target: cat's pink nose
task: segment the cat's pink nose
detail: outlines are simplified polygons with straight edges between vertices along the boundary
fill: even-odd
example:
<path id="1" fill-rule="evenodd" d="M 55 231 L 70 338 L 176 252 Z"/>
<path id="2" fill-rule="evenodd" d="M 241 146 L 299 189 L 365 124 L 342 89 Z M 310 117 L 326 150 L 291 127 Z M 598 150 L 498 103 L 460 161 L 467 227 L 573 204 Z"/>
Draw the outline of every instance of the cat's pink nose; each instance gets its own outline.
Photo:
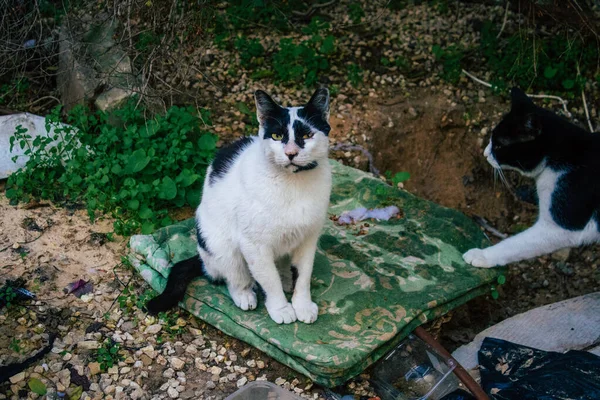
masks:
<path id="1" fill-rule="evenodd" d="M 293 158 L 299 153 L 286 153 L 286 154 L 291 162 L 293 159 Z"/>

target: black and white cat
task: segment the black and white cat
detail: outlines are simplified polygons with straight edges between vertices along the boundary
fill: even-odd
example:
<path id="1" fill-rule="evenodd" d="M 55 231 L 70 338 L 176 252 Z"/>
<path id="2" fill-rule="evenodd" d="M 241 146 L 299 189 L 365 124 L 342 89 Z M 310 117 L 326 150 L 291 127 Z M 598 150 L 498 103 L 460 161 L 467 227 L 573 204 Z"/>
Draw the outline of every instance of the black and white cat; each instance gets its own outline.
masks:
<path id="1" fill-rule="evenodd" d="M 483 154 L 495 169 L 511 169 L 536 180 L 539 203 L 539 216 L 537 222 L 530 228 L 491 247 L 484 249 L 471 249 L 463 255 L 464 260 L 473 266 L 487 268 L 506 264 L 547 254 L 563 248 L 580 246 L 600 241 L 599 225 L 600 219 L 600 134 L 587 132 L 545 109 L 535 106 L 526 94 L 515 87 L 512 92 L 512 109 L 493 130 L 491 140 Z"/>
<path id="2" fill-rule="evenodd" d="M 181 300 L 191 279 L 204 273 L 213 280 L 223 280 L 235 304 L 243 310 L 251 310 L 257 307 L 256 282 L 266 294 L 266 308 L 271 318 L 277 323 L 291 323 L 297 320 L 307 323 L 317 321 L 318 307 L 311 299 L 310 284 L 317 242 L 326 219 L 332 180 L 328 161 L 329 107 L 329 91 L 323 88 L 317 90 L 305 106 L 285 108 L 280 106 L 263 91 L 255 92 L 258 119 L 260 124 L 258 136 L 244 138 L 221 150 L 208 169 L 201 202 L 196 212 L 198 248 L 199 256 L 176 264 L 173 268 L 163 293 L 148 303 L 148 311 L 156 313 L 171 308 Z M 298 275 L 290 304 L 284 293 L 282 277 L 290 283 L 292 267 Z"/>

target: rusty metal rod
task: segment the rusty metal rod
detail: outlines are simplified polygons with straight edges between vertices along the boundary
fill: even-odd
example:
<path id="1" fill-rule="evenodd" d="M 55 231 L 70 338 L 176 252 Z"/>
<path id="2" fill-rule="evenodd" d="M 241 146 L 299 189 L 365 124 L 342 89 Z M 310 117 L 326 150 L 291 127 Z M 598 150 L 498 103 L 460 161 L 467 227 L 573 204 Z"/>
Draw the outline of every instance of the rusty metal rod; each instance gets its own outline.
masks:
<path id="1" fill-rule="evenodd" d="M 450 362 L 454 363 L 455 367 L 453 371 L 454 373 L 476 398 L 478 400 L 490 400 L 488 396 L 478 384 L 471 376 L 445 348 L 435 340 L 433 336 L 429 334 L 426 330 L 419 326 L 414 331 L 415 335 L 428 344 L 441 355 L 450 360 Z"/>

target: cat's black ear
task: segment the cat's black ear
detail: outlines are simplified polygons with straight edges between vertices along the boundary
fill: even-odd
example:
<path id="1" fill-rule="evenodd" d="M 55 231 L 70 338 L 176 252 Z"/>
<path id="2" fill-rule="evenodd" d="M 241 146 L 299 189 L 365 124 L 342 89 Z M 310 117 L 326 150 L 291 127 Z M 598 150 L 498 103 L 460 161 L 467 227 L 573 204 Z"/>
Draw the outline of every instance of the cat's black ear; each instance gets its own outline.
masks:
<path id="1" fill-rule="evenodd" d="M 527 94 L 517 87 L 513 87 L 511 91 L 511 95 L 512 109 L 514 111 L 518 111 L 529 110 L 533 108 L 534 104 Z"/>
<path id="2" fill-rule="evenodd" d="M 323 87 L 316 90 L 309 101 L 305 107 L 308 113 L 315 113 L 320 115 L 325 121 L 329 121 L 329 111 L 330 99 L 329 90 Z"/>
<path id="3" fill-rule="evenodd" d="M 279 111 L 281 107 L 265 92 L 261 90 L 257 90 L 254 94 L 257 111 L 257 118 L 261 124 L 265 121 L 267 117 Z"/>

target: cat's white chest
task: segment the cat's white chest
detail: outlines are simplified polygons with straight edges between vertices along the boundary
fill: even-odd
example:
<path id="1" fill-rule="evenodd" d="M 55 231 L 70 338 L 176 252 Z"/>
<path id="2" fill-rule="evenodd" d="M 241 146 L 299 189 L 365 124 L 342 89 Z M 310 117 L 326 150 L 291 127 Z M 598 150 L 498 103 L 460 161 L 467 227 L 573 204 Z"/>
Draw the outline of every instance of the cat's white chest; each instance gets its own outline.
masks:
<path id="1" fill-rule="evenodd" d="M 550 210 L 553 194 L 556 189 L 558 181 L 564 172 L 560 172 L 554 171 L 547 167 L 539 176 L 536 181 L 539 205 L 540 219 L 550 221 L 552 221 Z"/>

